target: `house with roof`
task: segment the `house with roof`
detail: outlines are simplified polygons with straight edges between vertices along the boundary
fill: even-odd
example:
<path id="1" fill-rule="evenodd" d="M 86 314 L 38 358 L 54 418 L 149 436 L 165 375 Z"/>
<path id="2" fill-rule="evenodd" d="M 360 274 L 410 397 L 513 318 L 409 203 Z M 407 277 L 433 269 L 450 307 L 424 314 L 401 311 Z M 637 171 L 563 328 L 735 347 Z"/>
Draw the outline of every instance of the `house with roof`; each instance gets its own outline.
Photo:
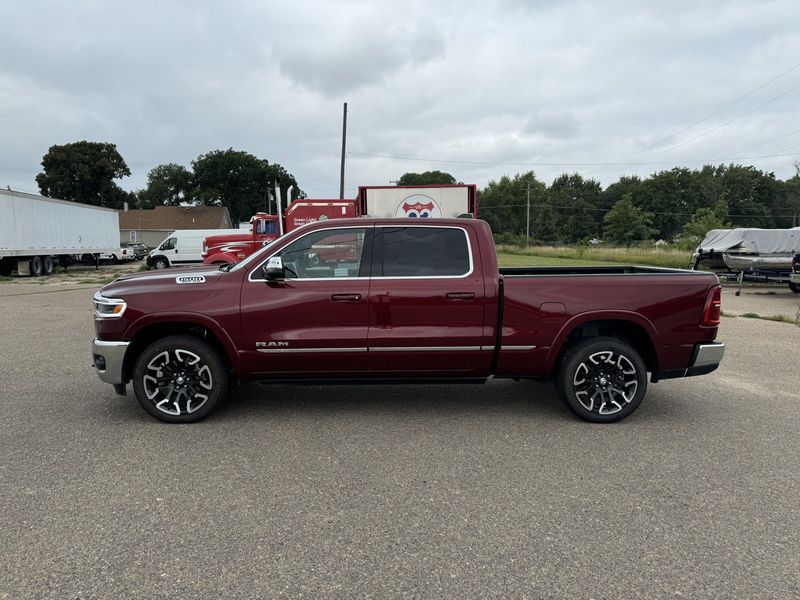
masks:
<path id="1" fill-rule="evenodd" d="M 226 207 L 218 206 L 158 206 L 153 209 L 131 210 L 119 210 L 120 238 L 122 242 L 142 242 L 149 248 L 157 247 L 174 230 L 198 229 L 229 229 L 233 227 L 231 223 L 230 215 Z"/>

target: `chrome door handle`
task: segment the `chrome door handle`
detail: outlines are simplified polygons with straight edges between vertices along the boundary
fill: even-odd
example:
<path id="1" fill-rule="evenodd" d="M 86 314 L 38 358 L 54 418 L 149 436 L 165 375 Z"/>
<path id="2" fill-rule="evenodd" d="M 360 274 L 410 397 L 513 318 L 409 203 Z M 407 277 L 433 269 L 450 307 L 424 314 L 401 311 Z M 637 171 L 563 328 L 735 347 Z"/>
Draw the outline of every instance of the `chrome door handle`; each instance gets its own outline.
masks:
<path id="1" fill-rule="evenodd" d="M 447 300 L 474 300 L 475 296 L 475 293 L 469 292 L 450 292 L 446 293 Z"/>
<path id="2" fill-rule="evenodd" d="M 331 295 L 331 300 L 335 302 L 359 302 L 361 299 L 361 294 L 354 293 L 356 294 L 335 294 Z"/>

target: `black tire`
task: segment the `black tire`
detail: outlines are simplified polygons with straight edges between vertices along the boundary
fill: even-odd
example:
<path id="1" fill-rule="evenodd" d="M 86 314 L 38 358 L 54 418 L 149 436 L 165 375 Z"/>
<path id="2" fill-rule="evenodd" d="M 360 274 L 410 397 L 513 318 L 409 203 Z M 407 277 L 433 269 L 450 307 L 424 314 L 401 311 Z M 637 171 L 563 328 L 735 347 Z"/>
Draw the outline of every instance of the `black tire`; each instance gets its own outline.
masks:
<path id="1" fill-rule="evenodd" d="M 51 256 L 42 256 L 43 272 L 44 275 L 49 276 L 53 274 L 55 269 L 55 259 Z"/>
<path id="2" fill-rule="evenodd" d="M 165 257 L 158 257 L 153 260 L 152 265 L 152 269 L 164 269 L 169 268 L 169 260 Z"/>
<path id="3" fill-rule="evenodd" d="M 789 288 L 792 292 L 800 294 L 800 284 L 799 284 L 791 282 L 789 284 Z"/>
<path id="4" fill-rule="evenodd" d="M 595 337 L 582 342 L 567 351 L 556 375 L 556 390 L 563 403 L 580 418 L 590 422 L 608 423 L 622 420 L 634 412 L 641 402 L 647 390 L 647 368 L 639 353 L 628 343 L 612 337 Z"/>
<path id="5" fill-rule="evenodd" d="M 37 256 L 33 256 L 29 261 L 29 272 L 31 277 L 37 277 L 42 275 L 43 269 L 42 259 Z"/>
<path id="6" fill-rule="evenodd" d="M 13 270 L 13 264 L 9 261 L 4 260 L 0 259 L 0 276 L 7 277 L 11 275 Z"/>
<path id="7" fill-rule="evenodd" d="M 228 371 L 218 352 L 206 341 L 190 335 L 172 335 L 159 340 L 147 347 L 137 359 L 133 372 L 133 388 L 140 405 L 150 414 L 159 420 L 170 423 L 188 423 L 198 421 L 207 416 L 226 395 L 228 382 Z"/>

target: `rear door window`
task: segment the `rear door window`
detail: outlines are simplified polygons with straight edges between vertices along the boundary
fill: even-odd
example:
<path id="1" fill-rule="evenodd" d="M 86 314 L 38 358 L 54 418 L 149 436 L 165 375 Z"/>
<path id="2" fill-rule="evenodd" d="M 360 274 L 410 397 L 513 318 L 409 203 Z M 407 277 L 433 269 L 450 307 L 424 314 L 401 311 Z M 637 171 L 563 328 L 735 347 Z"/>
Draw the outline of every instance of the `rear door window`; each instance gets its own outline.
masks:
<path id="1" fill-rule="evenodd" d="M 375 276 L 390 277 L 458 277 L 467 275 L 472 270 L 470 250 L 466 232 L 459 228 L 419 227 L 386 227 L 381 229 L 376 241 L 380 239 Z"/>

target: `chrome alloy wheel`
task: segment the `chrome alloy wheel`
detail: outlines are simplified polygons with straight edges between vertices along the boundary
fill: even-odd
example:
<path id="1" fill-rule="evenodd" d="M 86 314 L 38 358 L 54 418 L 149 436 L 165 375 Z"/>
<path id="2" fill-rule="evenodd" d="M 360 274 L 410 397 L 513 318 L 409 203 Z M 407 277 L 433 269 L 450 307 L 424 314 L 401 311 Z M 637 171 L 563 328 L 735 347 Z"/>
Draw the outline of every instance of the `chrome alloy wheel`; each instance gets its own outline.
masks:
<path id="1" fill-rule="evenodd" d="M 638 382 L 637 371 L 633 364 L 625 355 L 611 351 L 600 351 L 589 355 L 588 359 L 580 363 L 573 378 L 573 390 L 578 401 L 586 410 L 602 415 L 610 415 L 620 411 L 634 399 L 638 388 Z"/>
<path id="2" fill-rule="evenodd" d="M 158 410 L 166 414 L 175 416 L 194 413 L 202 407 L 208 399 L 213 383 L 210 367 L 204 363 L 198 355 L 187 350 L 177 348 L 159 353 L 149 361 L 142 379 L 143 387 L 148 400 L 152 402 Z"/>

